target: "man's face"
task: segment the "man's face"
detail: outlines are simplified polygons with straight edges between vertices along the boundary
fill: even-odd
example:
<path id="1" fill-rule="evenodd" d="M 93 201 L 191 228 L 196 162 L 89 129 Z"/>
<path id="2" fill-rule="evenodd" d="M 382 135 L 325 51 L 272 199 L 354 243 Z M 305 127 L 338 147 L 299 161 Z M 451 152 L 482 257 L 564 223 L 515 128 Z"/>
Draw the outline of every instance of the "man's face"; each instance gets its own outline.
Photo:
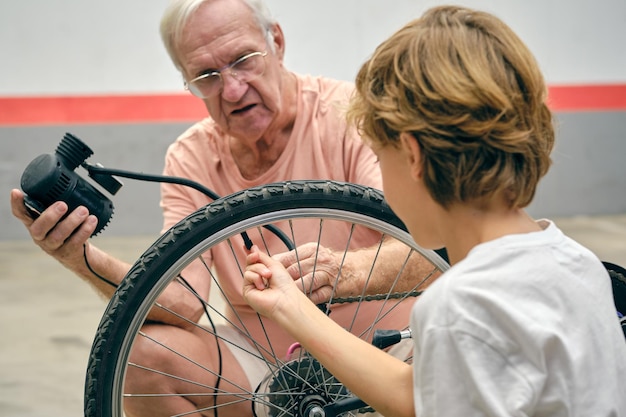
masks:
<path id="1" fill-rule="evenodd" d="M 190 20 L 184 31 L 183 41 L 178 53 L 183 67 L 183 74 L 186 80 L 190 80 L 210 70 L 215 70 L 223 67 L 252 52 L 268 52 L 264 59 L 265 69 L 262 75 L 250 82 L 242 82 L 225 71 L 221 76 L 222 88 L 216 95 L 203 99 L 210 115 L 225 132 L 243 141 L 251 143 L 263 136 L 282 111 L 282 41 L 275 44 L 277 51 L 273 52 L 267 42 L 266 34 L 260 29 L 250 9 L 241 1 L 225 0 L 217 0 L 203 4 Z"/>

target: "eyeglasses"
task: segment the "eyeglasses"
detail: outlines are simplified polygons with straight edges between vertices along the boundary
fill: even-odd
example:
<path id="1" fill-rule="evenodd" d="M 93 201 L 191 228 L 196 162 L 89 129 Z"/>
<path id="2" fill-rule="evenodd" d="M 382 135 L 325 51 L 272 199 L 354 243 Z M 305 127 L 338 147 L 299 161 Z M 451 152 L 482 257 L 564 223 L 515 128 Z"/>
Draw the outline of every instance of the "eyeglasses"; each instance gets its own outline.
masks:
<path id="1" fill-rule="evenodd" d="M 217 70 L 211 70 L 189 81 L 185 81 L 185 89 L 189 90 L 192 94 L 200 98 L 209 98 L 218 94 L 222 91 L 223 85 L 223 75 L 228 74 L 234 78 L 241 82 L 249 82 L 261 76 L 265 70 L 265 62 L 264 58 L 267 54 L 267 51 L 263 52 L 253 52 L 243 56 L 231 63 Z"/>

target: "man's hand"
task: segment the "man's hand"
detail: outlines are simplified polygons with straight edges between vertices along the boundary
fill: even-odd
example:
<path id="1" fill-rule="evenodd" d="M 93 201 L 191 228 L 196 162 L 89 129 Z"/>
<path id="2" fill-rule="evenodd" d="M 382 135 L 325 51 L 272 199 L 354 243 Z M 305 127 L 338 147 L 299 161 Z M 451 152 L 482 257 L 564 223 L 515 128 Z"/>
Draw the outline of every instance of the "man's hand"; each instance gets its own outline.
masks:
<path id="1" fill-rule="evenodd" d="M 440 275 L 433 265 L 417 252 L 411 252 L 410 247 L 394 239 L 386 239 L 383 244 L 346 252 L 335 252 L 316 243 L 305 244 L 289 252 L 274 255 L 273 258 L 282 264 L 300 289 L 316 304 L 321 304 L 329 301 L 330 297 L 350 297 L 362 294 L 368 295 L 385 293 L 392 290 L 399 292 L 425 288 Z"/>
<path id="2" fill-rule="evenodd" d="M 24 205 L 24 195 L 20 190 L 15 189 L 11 190 L 11 204 L 12 214 L 24 224 L 35 244 L 47 253 L 72 270 L 76 265 L 82 264 L 83 246 L 97 227 L 97 218 L 89 213 L 85 207 L 79 207 L 65 217 L 68 210 L 67 204 L 60 201 L 53 204 L 40 214 L 38 218 L 33 219 Z"/>
<path id="3" fill-rule="evenodd" d="M 361 285 L 357 282 L 355 272 L 349 265 L 354 253 L 347 253 L 345 258 L 340 254 L 336 253 L 331 250 L 316 243 L 308 243 L 290 251 L 272 256 L 282 264 L 300 289 L 316 304 L 327 302 L 334 291 L 334 296 L 342 296 L 361 292 Z"/>

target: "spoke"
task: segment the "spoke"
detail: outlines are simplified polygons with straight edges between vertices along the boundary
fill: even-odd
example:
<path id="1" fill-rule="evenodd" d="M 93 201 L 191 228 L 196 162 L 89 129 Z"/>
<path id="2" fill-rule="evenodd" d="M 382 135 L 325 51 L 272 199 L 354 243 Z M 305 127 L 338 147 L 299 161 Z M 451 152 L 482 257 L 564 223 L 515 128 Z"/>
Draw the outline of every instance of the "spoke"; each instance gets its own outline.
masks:
<path id="1" fill-rule="evenodd" d="M 158 393 L 154 394 L 146 393 L 125 393 L 124 396 L 129 398 L 136 397 L 159 397 L 196 396 L 212 397 L 219 396 L 237 396 L 233 393 L 224 391 L 225 392 L 197 393 Z M 129 361 L 128 365 L 133 367 L 170 378 L 176 380 L 194 385 L 198 387 L 210 389 L 210 390 L 214 391 L 215 387 L 165 372 L 152 368 L 143 366 Z M 243 391 L 251 396 L 242 398 L 246 399 L 252 399 L 253 392 L 249 392 Z"/>
<path id="2" fill-rule="evenodd" d="M 254 344 L 257 349 L 264 351 L 273 359 L 275 363 L 279 363 L 279 359 L 274 350 L 273 345 L 263 323 L 261 316 L 257 312 L 256 316 L 263 333 L 265 340 L 269 349 L 264 348 L 261 344 L 254 339 L 239 316 L 235 307 L 230 303 L 229 304 L 230 308 L 236 315 L 239 321 L 241 322 L 243 329 L 245 329 L 244 333 L 248 339 L 250 341 Z M 233 247 L 232 239 L 228 238 L 227 243 L 233 257 L 237 262 L 237 266 L 239 270 L 239 274 L 243 283 L 243 276 L 244 272 L 242 267 L 237 257 L 236 252 Z"/>
<path id="3" fill-rule="evenodd" d="M 164 348 L 174 354 L 192 364 L 214 376 L 219 377 L 223 380 L 227 382 L 241 390 L 241 391 L 251 393 L 233 381 L 225 378 L 222 374 L 221 377 L 219 374 L 189 357 L 183 354 L 150 336 L 142 331 L 140 331 L 139 334 L 149 340 Z M 215 386 L 210 388 L 215 389 Z"/>
<path id="4" fill-rule="evenodd" d="M 331 305 L 333 302 L 333 298 L 336 294 L 338 285 L 348 253 L 349 252 L 355 227 L 353 222 L 351 225 L 349 234 L 344 248 L 344 252 L 339 266 L 339 270 L 336 278 L 333 284 L 333 289 L 331 293 L 331 297 L 329 300 L 328 305 Z"/>
<path id="5" fill-rule="evenodd" d="M 312 273 L 311 286 L 307 291 L 305 288 L 305 294 L 309 294 L 311 293 L 313 288 L 315 275 L 317 270 L 317 262 L 319 254 L 319 250 L 322 245 L 321 244 L 321 237 L 323 228 L 324 220 L 325 219 L 319 219 L 319 226 L 317 236 L 317 243 L 314 260 L 313 268 Z"/>
<path id="6" fill-rule="evenodd" d="M 370 324 L 366 330 L 361 333 L 360 337 L 365 337 L 365 333 L 369 337 L 374 329 L 374 326 L 377 324 L 389 314 L 408 297 L 404 297 L 388 308 L 386 312 L 383 312 L 389 300 L 388 296 L 382 303 L 374 321 Z M 396 275 L 390 290 L 387 294 L 387 296 L 393 291 L 400 279 L 411 257 L 413 250 L 410 250 L 402 265 L 402 266 Z M 375 257 L 370 270 L 370 274 L 373 274 L 374 267 L 384 240 L 384 236 L 380 242 L 377 253 Z M 422 284 L 417 284 L 414 289 L 418 287 Z M 359 308 L 363 302 L 359 302 Z"/>
<path id="7" fill-rule="evenodd" d="M 362 288 L 361 297 L 364 296 L 370 280 L 373 275 L 373 272 L 385 238 L 384 234 L 381 237 L 377 246 L 376 253 L 373 260 L 370 268 L 368 274 L 366 281 Z M 360 309 L 362 305 L 362 301 L 359 301 L 352 321 L 350 329 L 352 329 L 357 318 Z M 371 330 L 374 323 L 368 328 Z M 359 336 L 362 336 L 366 333 L 364 332 Z"/>
<path id="8" fill-rule="evenodd" d="M 198 413 L 199 412 L 209 411 L 224 407 L 242 403 L 249 401 L 249 399 L 243 399 L 241 400 L 233 401 L 217 405 L 204 407 L 194 410 L 180 414 L 177 414 L 169 417 L 182 417 Z"/>
<path id="9" fill-rule="evenodd" d="M 284 387 L 289 385 L 283 372 L 279 372 L 280 369 L 287 370 L 290 376 L 300 379 L 302 378 L 294 371 L 287 367 L 284 367 L 285 363 L 282 361 L 277 359 L 276 365 L 266 360 L 263 356 L 244 348 L 243 346 L 238 345 L 227 339 L 201 326 L 198 326 L 204 331 L 209 334 L 236 348 L 241 350 L 262 361 L 268 367 L 268 371 L 274 378 L 279 374 L 284 379 L 283 383 Z M 141 332 L 139 333 L 142 335 L 181 357 L 188 359 L 183 355 L 173 349 Z M 161 305 L 157 305 L 162 309 L 194 325 L 195 323 Z M 203 368 L 215 376 L 219 376 L 216 372 Z M 243 390 L 244 389 L 228 380 L 226 381 Z M 303 380 L 302 382 L 309 384 L 306 380 Z M 195 364 L 190 358 L 189 361 Z M 264 349 L 259 344 L 259 348 Z M 211 387 L 210 388 L 215 389 L 215 387 Z M 160 373 L 157 370 L 156 373 Z"/>
<path id="10" fill-rule="evenodd" d="M 298 246 L 295 235 L 293 225 L 293 221 L 291 218 L 288 223 L 289 223 L 289 227 L 291 234 L 290 238 L 294 242 L 295 248 L 294 252 L 295 254 L 296 259 L 296 263 L 298 267 L 299 276 L 303 277 L 303 273 L 300 259 L 299 255 Z M 303 281 L 301 281 L 302 287 L 301 289 L 303 293 L 307 293 Z"/>
<path id="11" fill-rule="evenodd" d="M 257 232 L 258 232 L 260 237 L 263 244 L 263 250 L 270 256 L 272 256 L 269 246 L 265 238 L 264 228 L 262 226 L 258 226 L 257 228 Z M 278 227 L 277 225 L 274 226 Z"/>

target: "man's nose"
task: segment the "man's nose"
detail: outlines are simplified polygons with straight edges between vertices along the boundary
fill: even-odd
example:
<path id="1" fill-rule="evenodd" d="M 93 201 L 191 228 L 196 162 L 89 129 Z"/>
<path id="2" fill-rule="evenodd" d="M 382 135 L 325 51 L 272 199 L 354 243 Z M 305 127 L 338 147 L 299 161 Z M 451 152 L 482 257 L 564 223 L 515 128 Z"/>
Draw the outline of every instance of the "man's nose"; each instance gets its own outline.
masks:
<path id="1" fill-rule="evenodd" d="M 236 102 L 240 100 L 246 92 L 248 87 L 248 83 L 240 81 L 237 77 L 230 72 L 226 72 L 222 74 L 222 97 L 226 100 L 232 102 Z"/>

